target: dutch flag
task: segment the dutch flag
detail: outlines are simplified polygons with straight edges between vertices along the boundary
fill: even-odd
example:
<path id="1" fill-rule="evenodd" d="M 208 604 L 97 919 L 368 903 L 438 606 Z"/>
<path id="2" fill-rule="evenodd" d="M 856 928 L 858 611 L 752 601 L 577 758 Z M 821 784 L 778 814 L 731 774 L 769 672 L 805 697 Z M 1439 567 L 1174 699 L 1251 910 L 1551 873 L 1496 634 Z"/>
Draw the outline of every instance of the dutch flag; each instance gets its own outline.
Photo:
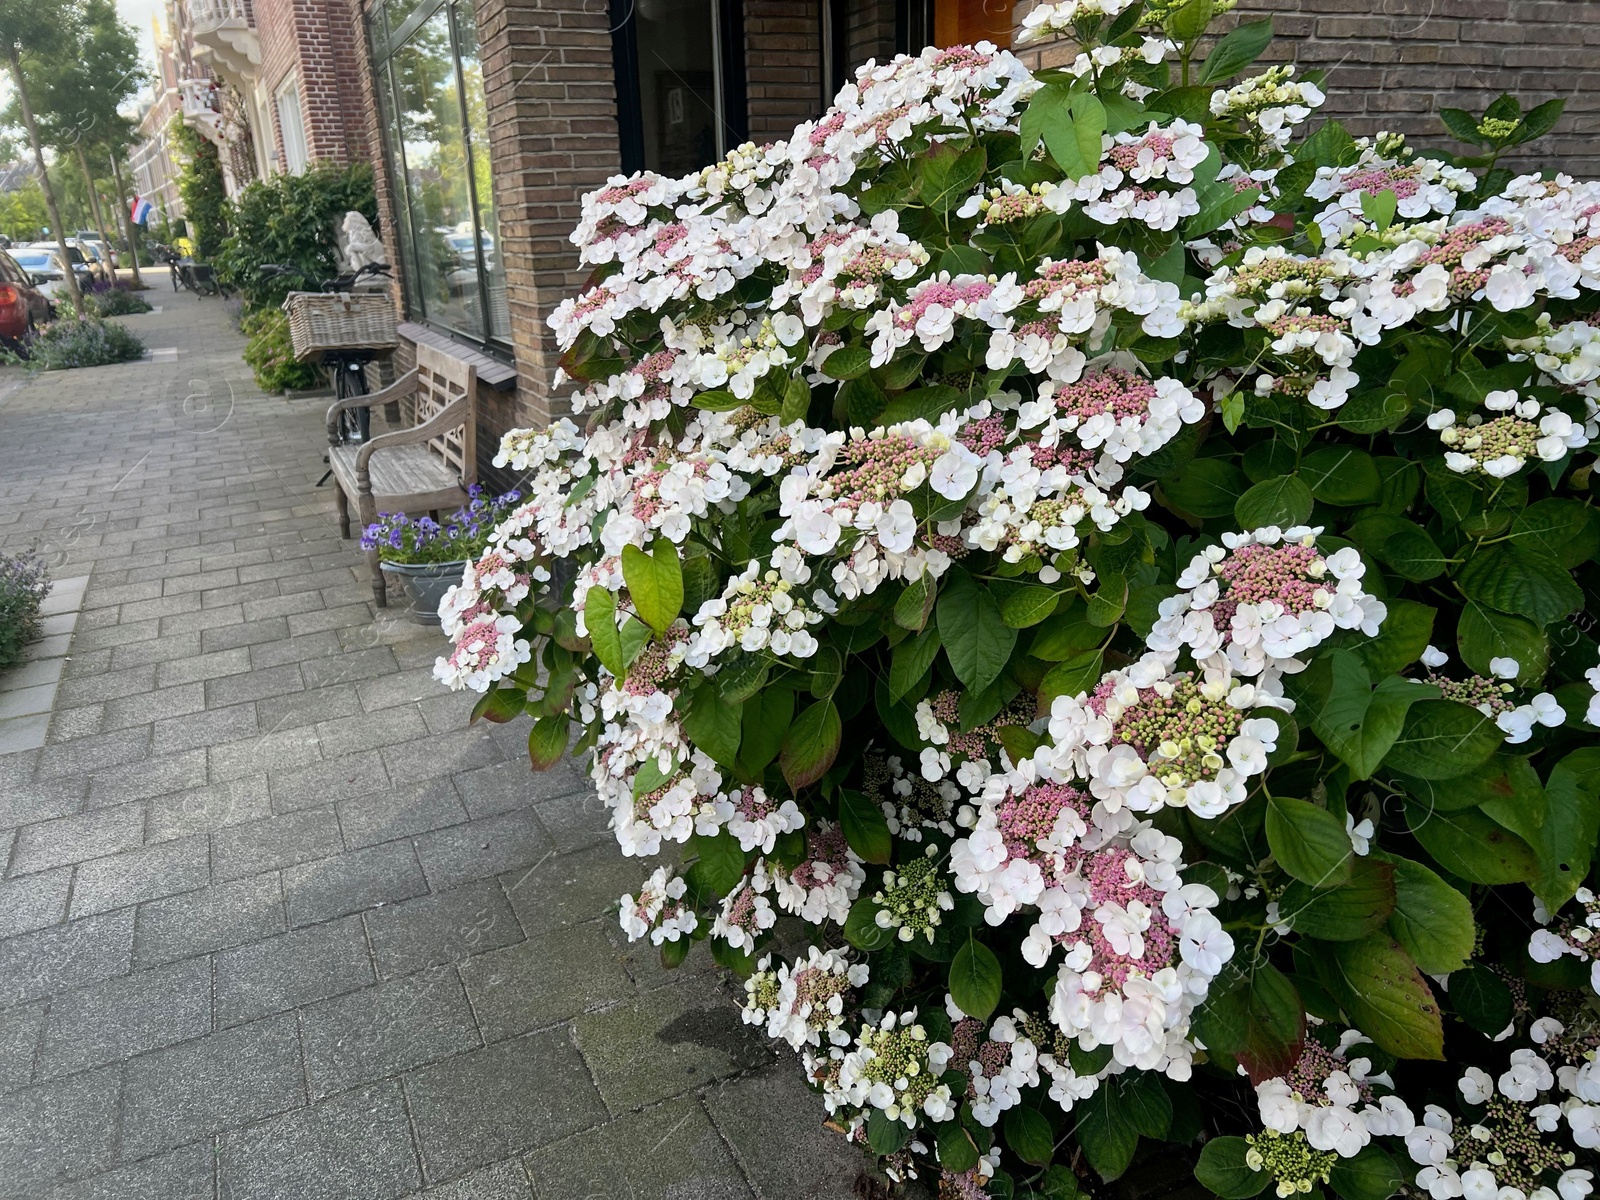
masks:
<path id="1" fill-rule="evenodd" d="M 145 225 L 153 212 L 153 205 L 147 200 L 136 196 L 131 203 L 130 210 L 131 219 L 134 224 Z"/>

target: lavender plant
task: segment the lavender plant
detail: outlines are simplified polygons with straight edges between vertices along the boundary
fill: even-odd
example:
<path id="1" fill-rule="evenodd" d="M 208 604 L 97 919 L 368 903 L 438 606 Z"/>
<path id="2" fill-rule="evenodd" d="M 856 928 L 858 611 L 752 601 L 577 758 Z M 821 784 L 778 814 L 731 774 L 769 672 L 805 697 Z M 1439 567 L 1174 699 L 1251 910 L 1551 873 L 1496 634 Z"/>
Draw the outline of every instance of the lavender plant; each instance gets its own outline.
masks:
<path id="1" fill-rule="evenodd" d="M 379 515 L 378 521 L 366 527 L 362 533 L 361 545 L 364 550 L 377 549 L 381 560 L 409 564 L 452 563 L 465 561 L 483 554 L 501 517 L 522 498 L 520 493 L 514 490 L 497 497 L 486 497 L 482 485 L 473 484 L 468 489 L 469 503 L 441 522 L 425 516 L 412 519 L 403 513 Z"/>
<path id="2" fill-rule="evenodd" d="M 1213 1194 L 1583 1200 L 1600 1135 L 1599 903 L 1589 881 L 1600 819 L 1600 652 L 1586 611 L 1600 592 L 1590 453 L 1600 395 L 1600 186 L 1549 173 L 1511 176 L 1498 157 L 1553 127 L 1561 104 L 1442 115 L 1476 150 L 1461 160 L 1311 122 L 1324 97 L 1317 79 L 1280 66 L 1239 80 L 1271 38 L 1267 21 L 1208 38 L 1213 0 L 1070 0 L 1031 9 L 1021 37 L 1068 34 L 1083 50 L 1067 67 L 1038 72 L 982 43 L 866 65 L 821 119 L 685 178 L 619 177 L 588 198 L 574 240 L 594 279 L 551 317 L 577 418 L 506 436 L 496 463 L 526 474 L 526 491 L 440 610 L 455 645 L 435 674 L 481 692 L 480 717 L 532 716 L 531 763 L 548 767 L 577 742 L 624 855 L 646 859 L 619 921 L 676 965 L 699 943 L 745 981 L 745 1020 L 792 1047 L 844 1135 L 949 1197 L 1071 1197 L 1153 1162 L 1184 1162 Z"/>
<path id="3" fill-rule="evenodd" d="M 39 635 L 39 610 L 49 590 L 50 584 L 47 568 L 42 560 L 32 549 L 11 555 L 0 553 L 0 671 L 20 662 L 27 645 Z"/>

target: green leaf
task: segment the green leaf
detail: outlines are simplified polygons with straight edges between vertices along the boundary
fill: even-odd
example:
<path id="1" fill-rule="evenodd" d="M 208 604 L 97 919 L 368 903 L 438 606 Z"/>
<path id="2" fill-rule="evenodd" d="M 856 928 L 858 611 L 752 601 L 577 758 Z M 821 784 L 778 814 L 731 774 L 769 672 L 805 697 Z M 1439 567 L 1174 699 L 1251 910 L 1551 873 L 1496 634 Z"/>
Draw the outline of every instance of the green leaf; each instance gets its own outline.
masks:
<path id="1" fill-rule="evenodd" d="M 1139 1134 L 1119 1103 L 1118 1076 L 1107 1081 L 1088 1099 L 1078 1102 L 1073 1111 L 1077 1119 L 1074 1131 L 1090 1165 L 1106 1180 L 1115 1179 L 1127 1170 L 1137 1148 Z"/>
<path id="2" fill-rule="evenodd" d="M 866 1124 L 867 1143 L 877 1155 L 890 1155 L 900 1150 L 911 1137 L 912 1130 L 900 1120 L 889 1118 L 885 1111 L 874 1107 L 869 1109 Z"/>
<path id="3" fill-rule="evenodd" d="M 1023 1161 L 1037 1167 L 1047 1166 L 1053 1157 L 1054 1137 L 1050 1123 L 1037 1109 L 1021 1104 L 1011 1108 L 1005 1113 L 1003 1127 L 1007 1146 Z"/>
<path id="4" fill-rule="evenodd" d="M 832 378 L 843 381 L 859 378 L 867 373 L 870 368 L 871 351 L 868 347 L 857 345 L 844 345 L 828 354 L 821 368 L 822 372 Z"/>
<path id="5" fill-rule="evenodd" d="M 1303 882 L 1294 882 L 1279 900 L 1280 918 L 1298 933 L 1329 941 L 1357 940 L 1377 930 L 1395 909 L 1397 899 L 1393 868 L 1388 863 L 1358 857 L 1352 862 L 1350 883 L 1332 889 L 1316 889 Z"/>
<path id="6" fill-rule="evenodd" d="M 1061 598 L 1052 588 L 1041 586 L 1027 586 L 1012 593 L 1002 606 L 1002 618 L 1008 626 L 1019 629 L 1028 628 L 1045 621 L 1055 610 Z"/>
<path id="7" fill-rule="evenodd" d="M 1435 609 L 1411 600 L 1392 598 L 1386 602 L 1388 611 L 1377 638 L 1359 642 L 1354 651 L 1370 673 L 1381 678 L 1398 672 L 1418 660 L 1430 642 L 1437 613 Z"/>
<path id="8" fill-rule="evenodd" d="M 1549 133 L 1559 120 L 1564 110 L 1566 99 L 1561 96 L 1538 105 L 1524 116 L 1513 137 L 1513 144 L 1522 144 L 1539 138 Z"/>
<path id="9" fill-rule="evenodd" d="M 741 744 L 743 705 L 726 701 L 712 686 L 704 686 L 699 689 L 683 721 L 683 729 L 692 742 L 719 764 L 734 765 Z"/>
<path id="10" fill-rule="evenodd" d="M 739 654 L 717 674 L 714 681 L 723 697 L 732 702 L 745 702 L 764 687 L 769 673 L 769 663 L 764 657 L 753 654 Z M 624 627 L 624 640 L 626 644 L 628 629 Z M 642 621 L 633 623 L 642 627 Z"/>
<path id="11" fill-rule="evenodd" d="M 1103 651 L 1096 649 L 1076 654 L 1051 668 L 1040 683 L 1038 693 L 1041 705 L 1046 705 L 1058 696 L 1076 696 L 1094 688 L 1103 674 Z"/>
<path id="12" fill-rule="evenodd" d="M 1395 940 L 1380 932 L 1358 941 L 1329 944 L 1317 961 L 1325 984 L 1355 1025 L 1380 1048 L 1400 1058 L 1443 1060 L 1443 1032 L 1441 1015 L 1436 1000 L 1415 963 Z"/>
<path id="13" fill-rule="evenodd" d="M 1471 955 L 1475 945 L 1476 931 L 1471 905 L 1468 898 L 1425 865 L 1396 855 L 1387 855 L 1386 859 L 1392 868 L 1395 898 L 1394 911 L 1387 924 L 1390 932 L 1424 972 L 1431 975 L 1446 974 L 1459 969 Z"/>
<path id="14" fill-rule="evenodd" d="M 1162 477 L 1161 492 L 1169 503 L 1185 512 L 1204 519 L 1233 515 L 1235 504 L 1247 489 L 1246 477 L 1232 462 L 1217 458 L 1197 458 L 1190 461 L 1174 475 Z"/>
<path id="15" fill-rule="evenodd" d="M 1241 528 L 1248 531 L 1267 526 L 1289 527 L 1301 524 L 1310 516 L 1314 503 L 1311 489 L 1296 475 L 1286 475 L 1264 481 L 1253 486 L 1238 499 L 1234 511 Z"/>
<path id="16" fill-rule="evenodd" d="M 1310 452 L 1303 458 L 1298 473 L 1317 500 L 1339 506 L 1352 506 L 1374 502 L 1378 497 L 1382 483 L 1377 467 L 1371 455 L 1362 450 L 1345 446 L 1330 446 Z"/>
<path id="17" fill-rule="evenodd" d="M 727 389 L 718 389 L 699 393 L 692 399 L 697 408 L 712 412 L 729 411 L 744 407 L 747 402 L 736 397 Z"/>
<path id="18" fill-rule="evenodd" d="M 1223 1136 L 1210 1139 L 1203 1147 L 1194 1172 L 1196 1182 L 1223 1200 L 1247 1200 L 1260 1194 L 1273 1179 L 1270 1173 L 1252 1169 L 1245 1161 L 1250 1146 L 1242 1136 Z"/>
<path id="19" fill-rule="evenodd" d="M 842 729 L 839 713 L 833 700 L 829 699 L 812 705 L 800 713 L 784 737 L 779 762 L 784 778 L 795 791 L 818 781 L 833 763 L 840 748 Z"/>
<path id="20" fill-rule="evenodd" d="M 767 767 L 778 755 L 794 716 L 795 694 L 787 689 L 765 688 L 742 702 L 741 739 L 736 765 L 746 779 L 758 780 Z"/>
<path id="21" fill-rule="evenodd" d="M 848 914 L 843 930 L 845 938 L 852 945 L 868 953 L 874 953 L 888 947 L 895 939 L 894 930 L 878 926 L 876 919 L 879 906 L 868 897 L 861 897 L 854 902 Z"/>
<path id="22" fill-rule="evenodd" d="M 1454 108 L 1441 108 L 1438 112 L 1439 117 L 1449 131 L 1458 139 L 1469 144 L 1478 145 L 1484 140 L 1477 130 L 1477 121 L 1465 111 Z"/>
<path id="23" fill-rule="evenodd" d="M 1491 677 L 1490 663 L 1492 659 L 1510 657 L 1520 665 L 1518 681 L 1525 685 L 1533 684 L 1544 678 L 1549 656 L 1547 639 L 1540 628 L 1522 617 L 1501 613 L 1469 600 L 1463 607 L 1458 622 L 1458 645 L 1463 662 L 1475 673 Z"/>
<path id="24" fill-rule="evenodd" d="M 1470 1026 L 1486 1036 L 1494 1037 L 1510 1026 L 1515 1010 L 1515 1003 L 1510 989 L 1491 969 L 1478 964 L 1471 964 L 1449 975 L 1448 995 L 1452 1009 Z"/>
<path id="25" fill-rule="evenodd" d="M 896 702 L 912 691 L 928 673 L 942 644 L 937 626 L 930 626 L 918 635 L 904 638 L 892 651 L 889 685 L 890 699 Z"/>
<path id="26" fill-rule="evenodd" d="M 1403 394 L 1380 388 L 1354 395 L 1334 413 L 1335 421 L 1342 428 L 1361 435 L 1371 435 L 1393 428 L 1408 415 L 1411 407 L 1411 400 Z"/>
<path id="27" fill-rule="evenodd" d="M 1408 1175 L 1400 1170 L 1391 1156 L 1377 1144 L 1368 1144 L 1352 1158 L 1337 1158 L 1330 1172 L 1329 1183 L 1341 1200 L 1386 1200 L 1397 1192 L 1408 1180 Z"/>
<path id="28" fill-rule="evenodd" d="M 528 747 L 530 762 L 535 771 L 545 770 L 555 765 L 567 750 L 570 719 L 566 713 L 542 717 L 533 724 L 528 736 Z"/>
<path id="29" fill-rule="evenodd" d="M 935 1140 L 939 1165 L 946 1170 L 958 1173 L 969 1170 L 976 1165 L 980 1155 L 977 1147 L 971 1137 L 958 1121 L 950 1120 L 934 1127 Z"/>
<path id="30" fill-rule="evenodd" d="M 1380 234 L 1386 232 L 1392 224 L 1398 207 L 1398 197 L 1392 189 L 1385 189 L 1375 194 L 1365 191 L 1360 192 L 1360 203 L 1362 212 L 1367 221 L 1373 225 Z"/>
<path id="31" fill-rule="evenodd" d="M 1069 178 L 1076 179 L 1094 173 L 1098 168 L 1101 151 L 1101 138 L 1106 126 L 1105 108 L 1092 93 L 1076 91 L 1062 83 L 1052 82 L 1034 95 L 1020 121 L 1021 148 L 1025 157 L 1031 156 L 1041 137 L 1057 164 Z"/>
<path id="32" fill-rule="evenodd" d="M 786 386 L 780 412 L 780 420 L 786 426 L 798 420 L 804 420 L 809 410 L 811 398 L 811 390 L 804 377 L 798 375 L 791 378 Z"/>
<path id="33" fill-rule="evenodd" d="M 1513 543 L 1502 543 L 1484 547 L 1463 565 L 1456 577 L 1456 585 L 1464 595 L 1500 612 L 1526 616 L 1542 627 L 1583 605 L 1583 593 L 1563 566 L 1554 559 L 1529 547 Z"/>
<path id="34" fill-rule="evenodd" d="M 965 570 L 953 568 L 946 576 L 936 603 L 937 623 L 940 637 L 954 673 L 965 686 L 974 691 L 984 691 L 1004 670 L 1016 642 L 1017 631 L 1005 623 L 994 597 L 986 588 L 979 586 Z"/>
<path id="35" fill-rule="evenodd" d="M 695 834 L 689 838 L 688 851 L 697 857 L 694 872 L 698 883 L 719 896 L 730 893 L 744 875 L 745 855 L 734 835 L 723 832 L 711 837 Z"/>
<path id="36" fill-rule="evenodd" d="M 892 849 L 892 840 L 885 816 L 876 801 L 852 789 L 841 789 L 839 804 L 840 825 L 847 843 L 864 862 L 885 865 L 889 863 Z"/>
<path id="37" fill-rule="evenodd" d="M 937 592 L 937 582 L 931 573 L 925 572 L 908 584 L 896 601 L 893 613 L 894 622 L 902 628 L 915 632 L 920 632 L 925 629 L 933 608 L 934 599 Z"/>
<path id="38" fill-rule="evenodd" d="M 1002 989 L 1002 974 L 999 960 L 991 950 L 980 942 L 969 932 L 966 941 L 957 949 L 949 968 L 948 986 L 951 997 L 959 1008 L 969 1016 L 986 1021 L 998 1006 Z"/>
<path id="39" fill-rule="evenodd" d="M 947 384 L 936 384 L 908 390 L 891 400 L 879 418 L 885 424 L 924 419 L 936 424 L 945 413 L 964 410 L 970 405 L 966 394 Z"/>
<path id="40" fill-rule="evenodd" d="M 1305 800 L 1273 796 L 1268 799 L 1265 828 L 1268 844 L 1276 861 L 1291 876 L 1315 888 L 1334 888 L 1348 883 L 1351 878 L 1353 851 L 1342 821 L 1331 813 Z"/>
<path id="41" fill-rule="evenodd" d="M 1483 764 L 1501 745 L 1504 735 L 1491 719 L 1469 706 L 1445 699 L 1423 699 L 1410 707 L 1403 729 L 1384 759 L 1385 764 L 1398 771 L 1429 780 L 1449 779 L 1466 774 Z"/>
<path id="42" fill-rule="evenodd" d="M 1400 737 L 1409 711 L 1416 702 L 1438 695 L 1437 688 L 1394 676 L 1385 677 L 1374 691 L 1370 686 L 1367 670 L 1356 653 L 1339 649 L 1329 657 L 1331 685 L 1326 700 L 1311 722 L 1314 733 L 1350 768 L 1356 780 L 1368 779 Z"/>
<path id="43" fill-rule="evenodd" d="M 623 547 L 621 558 L 624 579 L 632 602 L 639 615 L 658 633 L 664 633 L 676 619 L 682 606 L 684 595 L 682 572 L 677 550 L 667 538 L 659 537 L 648 554 L 632 544 Z"/>
<path id="44" fill-rule="evenodd" d="M 1274 37 L 1271 17 L 1265 20 L 1240 25 L 1218 40 L 1200 68 L 1198 82 L 1202 84 L 1217 83 L 1232 77 L 1255 61 Z"/>
<path id="45" fill-rule="evenodd" d="M 1190 0 L 1167 16 L 1164 25 L 1167 33 L 1178 42 L 1190 42 L 1200 37 L 1205 31 L 1212 17 L 1214 8 L 1213 0 Z"/>
<path id="46" fill-rule="evenodd" d="M 1305 1012 L 1298 992 L 1290 979 L 1262 956 L 1247 961 L 1242 954 L 1226 965 L 1221 976 L 1212 982 L 1206 999 L 1195 1012 L 1194 1030 L 1211 1051 L 1237 1059 L 1255 1083 L 1284 1074 L 1293 1067 L 1302 1052 L 1306 1027 Z"/>
<path id="47" fill-rule="evenodd" d="M 625 674 L 627 665 L 616 621 L 616 595 L 602 586 L 593 586 L 587 593 L 584 610 L 585 622 L 594 654 L 611 674 L 620 680 Z"/>
<path id="48" fill-rule="evenodd" d="M 1185 239 L 1192 240 L 1205 236 L 1251 207 L 1259 200 L 1261 193 L 1259 188 L 1248 188 L 1236 192 L 1228 187 L 1219 187 L 1211 190 L 1201 202 L 1200 211 L 1189 218 L 1184 224 L 1183 235 Z"/>
<path id="49" fill-rule="evenodd" d="M 1068 1167 L 1058 1165 L 1050 1167 L 1037 1189 L 1043 1200 L 1074 1200 L 1082 1194 L 1077 1178 Z"/>
<path id="50" fill-rule="evenodd" d="M 918 198 L 934 212 L 946 213 L 960 205 L 982 178 L 986 165 L 986 153 L 981 143 L 963 149 L 956 143 L 946 141 L 935 144 L 922 158 L 920 164 L 921 185 Z"/>
<path id="51" fill-rule="evenodd" d="M 1419 843 L 1444 870 L 1470 882 L 1494 885 L 1532 881 L 1540 873 L 1534 850 L 1522 839 L 1475 810 L 1444 811 L 1432 809 L 1408 796 L 1404 804 L 1407 824 Z"/>
<path id="52" fill-rule="evenodd" d="M 1518 512 L 1506 537 L 1549 557 L 1569 569 L 1577 567 L 1600 549 L 1600 523 L 1592 506 L 1576 500 L 1547 497 Z"/>
<path id="53" fill-rule="evenodd" d="M 1416 583 L 1436 578 L 1448 569 L 1450 561 L 1424 529 L 1414 525 L 1398 530 L 1386 539 L 1381 550 L 1374 555 L 1403 578 Z"/>
<path id="54" fill-rule="evenodd" d="M 523 714 L 528 708 L 526 692 L 516 688 L 501 686 L 493 687 L 482 696 L 474 706 L 468 724 L 483 719 L 496 724 L 504 724 Z"/>
<path id="55" fill-rule="evenodd" d="M 1596 840 L 1600 835 L 1600 747 L 1587 746 L 1573 751 L 1553 766 L 1545 785 L 1546 817 L 1536 849 L 1540 849 L 1541 873 L 1533 889 L 1552 913 L 1568 900 L 1587 877 Z"/>

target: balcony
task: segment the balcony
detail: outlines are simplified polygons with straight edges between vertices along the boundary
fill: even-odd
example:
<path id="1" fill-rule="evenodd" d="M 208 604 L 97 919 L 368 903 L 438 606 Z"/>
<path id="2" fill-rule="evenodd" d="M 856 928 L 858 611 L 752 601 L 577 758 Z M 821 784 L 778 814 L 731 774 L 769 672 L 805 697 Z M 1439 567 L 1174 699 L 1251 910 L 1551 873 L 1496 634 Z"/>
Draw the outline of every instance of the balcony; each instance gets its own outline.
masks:
<path id="1" fill-rule="evenodd" d="M 184 122 L 194 128 L 221 150 L 225 140 L 223 131 L 224 117 L 221 111 L 220 94 L 214 81 L 209 79 L 191 79 L 181 81 L 178 88 L 182 115 Z"/>
<path id="2" fill-rule="evenodd" d="M 189 0 L 190 23 L 196 56 L 212 61 L 218 72 L 238 82 L 255 77 L 261 61 L 260 43 L 248 0 Z"/>

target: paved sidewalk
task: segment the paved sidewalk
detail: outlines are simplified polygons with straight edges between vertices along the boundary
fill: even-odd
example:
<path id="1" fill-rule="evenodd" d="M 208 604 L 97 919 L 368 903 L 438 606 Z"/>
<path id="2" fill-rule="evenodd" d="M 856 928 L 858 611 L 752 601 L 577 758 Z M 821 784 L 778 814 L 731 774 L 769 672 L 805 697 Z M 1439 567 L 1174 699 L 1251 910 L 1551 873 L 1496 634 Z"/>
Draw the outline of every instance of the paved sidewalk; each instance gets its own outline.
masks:
<path id="1" fill-rule="evenodd" d="M 153 292 L 164 311 L 126 320 L 158 353 L 154 362 L 38 376 L 0 370 L 0 550 L 40 543 L 62 577 L 90 575 L 44 747 L 0 756 L 0 1196 L 134 1200 L 372 1200 L 421 1194 L 443 1200 L 795 1200 L 849 1196 L 861 1162 L 821 1125 L 822 1108 L 787 1062 L 746 1029 L 703 948 L 677 973 L 622 940 L 609 907 L 642 879 L 641 863 L 623 859 L 575 768 L 529 774 L 522 727 L 467 728 L 472 696 L 451 696 L 430 679 L 440 635 L 374 611 L 358 548 L 339 539 L 327 490 L 317 490 L 325 400 L 264 397 L 252 387 L 222 303 Z"/>

